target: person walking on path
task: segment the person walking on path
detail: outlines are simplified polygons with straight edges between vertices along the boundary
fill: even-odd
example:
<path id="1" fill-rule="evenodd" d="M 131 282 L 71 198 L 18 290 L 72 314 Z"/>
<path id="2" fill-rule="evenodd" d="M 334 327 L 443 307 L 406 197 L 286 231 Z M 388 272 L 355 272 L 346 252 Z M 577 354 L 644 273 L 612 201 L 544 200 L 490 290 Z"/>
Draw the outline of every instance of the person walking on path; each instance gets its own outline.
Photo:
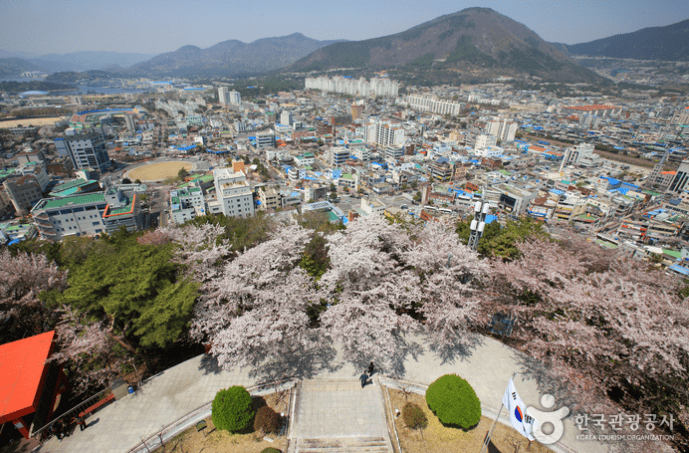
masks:
<path id="1" fill-rule="evenodd" d="M 373 362 L 370 362 L 369 366 L 368 367 L 368 375 L 371 376 L 372 376 L 375 370 L 375 368 Z"/>
<path id="2" fill-rule="evenodd" d="M 367 383 L 368 379 L 368 375 L 365 373 L 363 373 L 360 377 L 361 384 L 361 388 L 363 389 Z"/>
<path id="3" fill-rule="evenodd" d="M 86 427 L 84 418 L 80 416 L 78 416 L 76 420 L 77 425 L 79 426 L 81 431 L 83 431 Z"/>

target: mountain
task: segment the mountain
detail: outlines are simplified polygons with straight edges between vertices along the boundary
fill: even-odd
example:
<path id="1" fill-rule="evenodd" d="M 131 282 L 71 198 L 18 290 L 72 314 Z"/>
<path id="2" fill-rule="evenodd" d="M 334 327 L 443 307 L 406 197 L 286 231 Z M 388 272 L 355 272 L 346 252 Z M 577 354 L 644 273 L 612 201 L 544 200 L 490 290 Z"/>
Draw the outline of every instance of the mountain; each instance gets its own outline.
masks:
<path id="1" fill-rule="evenodd" d="M 22 73 L 27 72 L 39 71 L 40 72 L 45 72 L 47 71 L 43 68 L 19 58 L 2 58 L 0 61 L 0 77 L 20 77 Z"/>
<path id="2" fill-rule="evenodd" d="M 644 60 L 689 61 L 689 19 L 667 26 L 646 28 L 630 33 L 617 35 L 584 43 L 572 45 L 565 45 L 569 53 L 576 55 L 581 55 Z"/>
<path id="3" fill-rule="evenodd" d="M 37 57 L 35 56 L 37 55 L 23 52 L 17 52 L 0 49 L 0 59 L 11 58 L 17 58 L 26 60 Z"/>
<path id="4" fill-rule="evenodd" d="M 105 51 L 84 51 L 62 54 L 49 54 L 37 57 L 37 60 L 64 65 L 62 70 L 77 71 L 100 70 L 108 66 L 116 65 L 123 67 L 128 67 L 151 59 L 153 55 L 134 53 L 124 53 Z"/>
<path id="5" fill-rule="evenodd" d="M 190 45 L 182 47 L 175 51 L 159 55 L 146 62 L 137 64 L 122 71 L 124 74 L 142 76 L 215 76 L 254 73 L 260 73 L 284 67 L 320 48 L 337 41 L 320 41 L 309 38 L 299 33 L 295 33 L 289 36 L 259 39 L 248 44 L 237 40 L 231 40 L 219 43 L 209 48 L 205 49 Z"/>
<path id="6" fill-rule="evenodd" d="M 300 60 L 284 71 L 289 72 L 321 71 L 339 68 L 354 68 L 366 70 L 394 70 L 398 73 L 417 73 L 430 78 L 440 74 L 456 78 L 459 72 L 467 74 L 474 78 L 493 78 L 500 75 L 513 76 L 521 74 L 540 77 L 545 80 L 565 82 L 585 82 L 602 81 L 601 77 L 577 64 L 525 26 L 488 8 L 469 8 L 456 13 L 440 17 L 397 34 L 363 41 L 337 43 L 320 49 Z"/>

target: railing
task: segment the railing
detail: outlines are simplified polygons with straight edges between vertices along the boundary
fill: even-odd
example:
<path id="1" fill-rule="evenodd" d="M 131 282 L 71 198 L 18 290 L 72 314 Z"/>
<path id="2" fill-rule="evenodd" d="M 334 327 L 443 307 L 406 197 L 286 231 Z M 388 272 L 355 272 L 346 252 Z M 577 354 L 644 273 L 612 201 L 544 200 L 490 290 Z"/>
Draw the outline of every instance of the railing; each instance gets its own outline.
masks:
<path id="1" fill-rule="evenodd" d="M 156 433 L 142 439 L 140 443 L 129 449 L 127 453 L 138 453 L 149 452 L 161 446 L 166 442 L 185 430 L 196 424 L 197 422 L 210 416 L 212 400 L 170 423 L 161 427 Z M 265 383 L 261 383 L 247 388 L 247 391 L 252 394 L 257 394 L 268 389 L 273 389 L 277 391 L 281 388 L 287 389 L 292 387 L 294 377 L 288 377 L 280 380 Z M 289 419 L 287 423 L 292 423 Z M 287 412 L 289 415 L 289 407 Z"/>
<path id="2" fill-rule="evenodd" d="M 40 441 L 40 437 L 44 432 L 47 429 L 55 423 L 60 420 L 67 419 L 72 416 L 76 413 L 77 414 L 80 409 L 88 407 L 95 401 L 100 400 L 111 389 L 105 389 L 100 392 L 96 394 L 67 411 L 55 419 L 51 420 L 50 422 L 38 429 L 34 431 L 32 425 L 30 433 L 30 437 L 33 437 Z"/>

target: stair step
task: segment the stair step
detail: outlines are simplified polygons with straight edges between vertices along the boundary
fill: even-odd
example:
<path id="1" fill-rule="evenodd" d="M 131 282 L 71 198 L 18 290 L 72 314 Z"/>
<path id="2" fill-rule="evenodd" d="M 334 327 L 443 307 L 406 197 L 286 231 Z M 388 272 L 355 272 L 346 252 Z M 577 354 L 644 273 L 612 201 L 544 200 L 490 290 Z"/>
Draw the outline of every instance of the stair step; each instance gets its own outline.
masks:
<path id="1" fill-rule="evenodd" d="M 296 453 L 390 453 L 387 443 L 383 437 L 353 437 L 351 438 L 335 438 L 329 439 L 325 438 L 305 439 L 299 439 L 296 443 Z"/>
<path id="2" fill-rule="evenodd" d="M 355 380 L 303 380 L 301 387 L 303 391 L 352 391 L 361 390 L 361 385 L 359 381 Z"/>

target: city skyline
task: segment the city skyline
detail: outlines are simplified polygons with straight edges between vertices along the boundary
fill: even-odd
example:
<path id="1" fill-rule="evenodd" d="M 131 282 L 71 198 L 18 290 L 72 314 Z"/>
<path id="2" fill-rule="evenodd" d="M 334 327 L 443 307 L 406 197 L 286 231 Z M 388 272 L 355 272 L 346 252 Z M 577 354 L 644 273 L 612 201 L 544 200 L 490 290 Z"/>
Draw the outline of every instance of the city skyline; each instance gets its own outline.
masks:
<path id="1" fill-rule="evenodd" d="M 323 4 L 308 0 L 301 2 L 298 7 L 283 3 L 274 5 L 264 0 L 231 6 L 216 0 L 211 0 L 203 8 L 176 0 L 165 2 L 160 0 L 78 3 L 72 0 L 56 3 L 45 0 L 35 0 L 21 3 L 5 3 L 0 6 L 1 50 L 37 55 L 86 51 L 110 51 L 140 53 L 153 55 L 173 51 L 187 44 L 207 48 L 221 42 L 234 39 L 248 43 L 258 39 L 300 33 L 317 40 L 343 39 L 357 41 L 398 33 L 427 21 L 471 7 L 488 7 L 529 27 L 546 41 L 577 44 L 649 27 L 669 25 L 689 18 L 689 4 L 675 0 L 668 0 L 661 4 L 638 1 L 627 2 L 613 1 L 603 5 L 584 2 L 482 2 L 478 4 L 461 1 L 423 3 L 412 0 L 397 3 L 350 1 L 346 9 L 336 4 Z"/>

